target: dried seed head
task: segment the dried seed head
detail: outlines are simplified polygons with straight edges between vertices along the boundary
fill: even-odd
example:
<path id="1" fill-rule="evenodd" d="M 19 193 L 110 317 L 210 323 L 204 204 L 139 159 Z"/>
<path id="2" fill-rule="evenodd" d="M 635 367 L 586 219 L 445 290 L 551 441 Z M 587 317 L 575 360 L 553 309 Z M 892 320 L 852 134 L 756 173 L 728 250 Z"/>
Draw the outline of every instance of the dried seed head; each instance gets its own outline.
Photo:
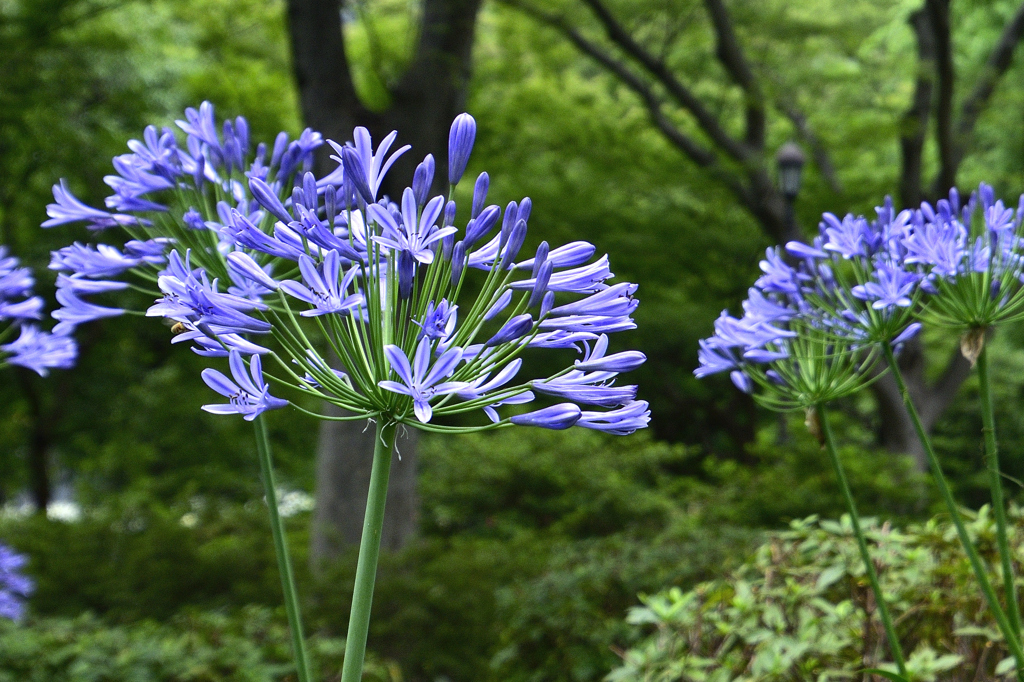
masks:
<path id="1" fill-rule="evenodd" d="M 819 414 L 814 407 L 808 407 L 805 412 L 805 425 L 812 436 L 818 441 L 819 445 L 824 445 L 824 435 L 821 426 Z"/>
<path id="2" fill-rule="evenodd" d="M 984 347 L 987 329 L 983 328 L 972 328 L 963 334 L 960 339 L 960 348 L 963 355 L 970 363 L 973 369 Z"/>

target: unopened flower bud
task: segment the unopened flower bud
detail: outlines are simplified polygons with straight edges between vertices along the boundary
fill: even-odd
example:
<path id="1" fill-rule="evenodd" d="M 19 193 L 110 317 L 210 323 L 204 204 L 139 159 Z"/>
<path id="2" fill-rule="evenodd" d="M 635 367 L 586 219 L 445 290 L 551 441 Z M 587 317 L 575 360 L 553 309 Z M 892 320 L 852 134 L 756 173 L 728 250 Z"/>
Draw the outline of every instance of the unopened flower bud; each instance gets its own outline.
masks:
<path id="1" fill-rule="evenodd" d="M 486 172 L 482 172 L 478 177 L 475 183 L 472 204 L 471 217 L 475 219 L 483 208 L 489 188 L 489 176 Z"/>
<path id="2" fill-rule="evenodd" d="M 512 200 L 506 207 L 501 230 L 501 237 L 499 241 L 499 250 L 504 247 L 507 242 L 513 228 L 516 222 L 516 217 L 518 210 L 518 203 Z"/>
<path id="3" fill-rule="evenodd" d="M 474 118 L 466 112 L 456 117 L 450 129 L 448 169 L 449 182 L 452 186 L 457 185 L 465 171 L 475 139 L 476 131 L 476 123 Z"/>
<path id="4" fill-rule="evenodd" d="M 553 269 L 553 263 L 547 261 L 541 266 L 540 271 L 536 277 L 534 285 L 528 304 L 530 308 L 542 302 L 547 292 L 547 288 Z"/>
<path id="5" fill-rule="evenodd" d="M 549 246 L 546 241 L 542 241 L 537 250 L 534 260 L 531 277 L 537 278 L 540 268 L 546 262 L 549 251 Z"/>
<path id="6" fill-rule="evenodd" d="M 416 167 L 412 184 L 412 188 L 417 205 L 421 207 L 425 204 L 429 195 L 433 180 L 435 168 L 435 162 L 433 156 L 428 154 L 420 164 Z"/>
<path id="7" fill-rule="evenodd" d="M 452 257 L 452 267 L 451 278 L 452 286 L 457 286 L 461 279 L 462 273 L 466 263 L 466 249 L 465 242 L 460 241 L 454 245 Z"/>
<path id="8" fill-rule="evenodd" d="M 310 172 L 306 172 L 303 178 L 303 203 L 306 208 L 311 211 L 316 212 L 319 206 L 318 195 L 315 176 Z"/>
<path id="9" fill-rule="evenodd" d="M 513 229 L 506 246 L 504 252 L 500 265 L 501 270 L 507 270 L 511 268 L 514 260 L 525 241 L 527 230 L 527 224 L 524 220 L 519 220 Z"/>

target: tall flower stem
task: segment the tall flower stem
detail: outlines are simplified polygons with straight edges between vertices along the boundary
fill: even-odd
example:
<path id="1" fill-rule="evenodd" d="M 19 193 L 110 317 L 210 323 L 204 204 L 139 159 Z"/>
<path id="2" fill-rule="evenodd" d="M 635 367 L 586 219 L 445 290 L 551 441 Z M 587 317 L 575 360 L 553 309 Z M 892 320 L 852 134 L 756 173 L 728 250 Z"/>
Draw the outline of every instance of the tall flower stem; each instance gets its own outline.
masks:
<path id="1" fill-rule="evenodd" d="M 258 456 L 270 521 L 271 528 L 283 591 L 286 611 L 292 642 L 298 682 L 312 682 L 308 657 L 303 632 L 298 596 L 289 552 L 282 523 L 278 512 L 276 488 L 274 478 L 270 445 L 264 418 L 260 414 L 253 422 L 255 430 Z"/>
<path id="2" fill-rule="evenodd" d="M 1015 576 L 1008 539 L 1005 507 L 1000 470 L 989 374 L 988 370 L 987 343 L 982 348 L 977 360 L 977 366 L 979 378 L 984 441 L 989 474 L 993 510 L 996 523 L 997 543 L 1001 561 L 1008 618 L 1019 641 L 1021 629 L 1021 617 L 1015 589 Z"/>
<path id="3" fill-rule="evenodd" d="M 830 425 L 824 403 L 815 406 L 818 414 L 823 440 L 848 509 L 860 552 L 875 599 L 876 605 L 889 643 L 889 647 L 900 676 L 906 677 L 906 669 L 904 657 L 889 610 L 879 583 L 877 573 L 869 552 L 865 537 L 860 524 L 856 507 L 841 461 L 836 450 Z"/>
<path id="4" fill-rule="evenodd" d="M 374 453 L 362 535 L 360 544 L 345 652 L 341 682 L 357 682 L 361 681 L 380 546 L 392 454 L 395 437 L 395 424 L 387 422 L 385 416 L 380 416 L 377 421 Z"/>
<path id="5" fill-rule="evenodd" d="M 920 442 L 925 450 L 936 483 L 944 500 L 961 542 L 984 595 L 1007 645 L 1016 662 L 1017 677 L 1020 682 L 1024 682 L 1024 648 L 1015 632 L 999 602 L 998 597 L 988 577 L 981 559 L 968 534 L 955 500 L 942 472 L 930 440 L 910 397 L 909 391 L 903 378 L 890 346 L 888 343 L 882 345 L 884 355 L 895 380 L 911 419 Z"/>

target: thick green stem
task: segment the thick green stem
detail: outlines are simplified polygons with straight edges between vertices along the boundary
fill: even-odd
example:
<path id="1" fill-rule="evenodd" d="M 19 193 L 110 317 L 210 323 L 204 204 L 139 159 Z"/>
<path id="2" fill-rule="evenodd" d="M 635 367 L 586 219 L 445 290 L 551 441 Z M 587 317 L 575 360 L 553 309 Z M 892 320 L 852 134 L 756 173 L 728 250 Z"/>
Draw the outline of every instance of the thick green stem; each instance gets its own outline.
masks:
<path id="1" fill-rule="evenodd" d="M 374 453 L 364 523 L 359 552 L 342 673 L 341 682 L 360 682 L 362 675 L 376 572 L 377 568 L 395 432 L 395 423 L 387 423 L 385 416 L 380 416 L 377 421 Z"/>
<path id="2" fill-rule="evenodd" d="M 936 483 L 942 495 L 961 542 L 977 579 L 1005 641 L 1015 660 L 1018 680 L 1024 682 L 1024 649 L 999 602 L 998 597 L 988 577 L 984 566 L 968 534 L 955 500 L 942 472 L 939 462 L 912 400 L 891 348 L 888 344 L 883 344 L 883 352 L 900 392 L 911 419 L 920 442 L 925 451 Z"/>
<path id="3" fill-rule="evenodd" d="M 887 604 L 880 586 L 874 564 L 870 556 L 865 537 L 860 524 L 856 507 L 844 470 L 835 447 L 831 429 L 824 404 L 819 404 L 816 408 L 820 424 L 822 436 L 849 512 L 861 555 L 875 599 L 879 616 L 882 622 L 893 658 L 899 673 L 903 678 L 907 675 L 904 657 Z"/>
<path id="4" fill-rule="evenodd" d="M 1015 589 L 1015 574 L 1008 539 L 1004 499 L 998 453 L 990 380 L 988 370 L 987 343 L 982 348 L 977 360 L 985 448 L 989 474 L 993 511 L 996 523 L 997 543 L 1001 561 L 1008 618 L 1019 640 L 1021 629 L 1020 612 Z"/>
<path id="5" fill-rule="evenodd" d="M 287 617 L 292 640 L 298 682 L 312 682 L 309 663 L 302 626 L 298 596 L 292 566 L 282 523 L 278 512 L 277 499 L 269 440 L 265 423 L 262 416 L 257 416 L 254 422 L 258 455 L 269 515 L 271 528 L 283 591 Z"/>

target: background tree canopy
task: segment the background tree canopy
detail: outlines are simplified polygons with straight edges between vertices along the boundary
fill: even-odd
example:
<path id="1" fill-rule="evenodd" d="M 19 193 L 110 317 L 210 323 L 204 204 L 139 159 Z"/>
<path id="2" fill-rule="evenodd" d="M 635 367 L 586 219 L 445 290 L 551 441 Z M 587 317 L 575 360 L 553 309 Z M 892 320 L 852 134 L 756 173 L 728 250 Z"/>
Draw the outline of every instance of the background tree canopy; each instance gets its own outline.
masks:
<path id="1" fill-rule="evenodd" d="M 993 85 L 969 135 L 956 138 L 955 178 L 966 191 L 985 180 L 1006 198 L 1024 190 L 1024 61 L 1017 46 L 1024 24 L 1020 0 L 783 1 L 593 0 L 458 2 L 454 0 L 314 2 L 275 0 L 0 0 L 0 240 L 36 269 L 41 293 L 53 294 L 48 251 L 90 236 L 83 228 L 40 230 L 52 184 L 63 177 L 86 203 L 101 204 L 111 159 L 148 124 L 172 125 L 185 108 L 209 99 L 221 116 L 245 115 L 257 140 L 310 125 L 309 68 L 328 66 L 316 41 L 295 43 L 303 11 L 316 9 L 340 20 L 341 48 L 352 87 L 348 113 L 323 122 L 331 136 L 364 121 L 377 136 L 394 126 L 416 143 L 416 161 L 429 150 L 433 132 L 402 127 L 432 82 L 412 83 L 424 58 L 422 29 L 457 9 L 466 53 L 468 79 L 451 87 L 437 111 L 468 109 L 481 125 L 469 173 L 489 172 L 493 202 L 533 198 L 532 244 L 586 239 L 611 255 L 617 276 L 640 284 L 636 331 L 622 341 L 650 358 L 633 377 L 653 409 L 652 432 L 614 443 L 590 434 L 529 433 L 454 441 L 423 437 L 418 538 L 384 566 L 371 646 L 411 679 L 600 680 L 618 661 L 610 648 L 632 643 L 622 617 L 639 592 L 711 578 L 722 565 L 736 566 L 758 532 L 810 513 L 838 514 L 840 499 L 799 418 L 771 419 L 724 379 L 694 380 L 697 346 L 723 308 L 736 309 L 765 249 L 782 236 L 773 155 L 790 138 L 801 142 L 810 159 L 795 206 L 797 223 L 808 233 L 824 211 L 870 214 L 885 196 L 908 197 L 907 174 L 918 168 L 917 198 L 938 196 L 950 171 L 948 130 L 958 130 L 980 85 Z M 48 379 L 8 371 L 0 387 L 0 538 L 29 552 L 40 587 L 33 609 L 40 619 L 73 617 L 86 610 L 113 628 L 153 618 L 175 633 L 191 609 L 238 615 L 243 604 L 278 605 L 268 538 L 262 525 L 254 445 L 245 423 L 199 412 L 211 396 L 199 377 L 200 363 L 157 321 L 124 318 L 81 327 L 82 359 L 77 368 Z M 840 406 L 856 493 L 869 514 L 921 518 L 932 504 L 909 459 L 881 452 L 878 399 L 867 393 Z M 926 334 L 920 355 L 920 384 L 950 405 L 935 426 L 936 441 L 966 504 L 987 502 L 974 382 L 941 384 L 954 344 Z M 1024 334 L 1012 328 L 993 342 L 1005 470 L 1024 477 L 1024 423 L 1015 408 L 1024 394 Z M 285 410 L 269 416 L 277 463 L 287 488 L 314 491 L 317 433 L 303 416 Z M 343 627 L 353 557 L 344 554 L 320 576 L 302 576 L 316 631 L 330 639 Z M 78 525 L 19 518 L 12 510 L 25 499 L 45 504 L 58 489 L 91 510 Z M 685 86 L 726 137 L 719 140 L 672 89 L 672 79 Z M 301 556 L 309 539 L 309 514 L 292 517 L 293 540 Z M 671 131 L 716 157 L 704 164 Z M 993 55 L 1009 40 L 1008 61 L 992 64 Z M 200 619 L 202 632 L 235 627 Z M 744 146 L 745 156 L 730 155 L 726 138 Z M 644 66 L 630 42 L 665 72 Z M 742 65 L 721 45 L 731 35 Z M 916 168 L 908 159 L 908 143 L 920 152 Z M 197 566 L 186 580 L 173 566 Z M 642 79 L 639 88 L 615 64 Z"/>

